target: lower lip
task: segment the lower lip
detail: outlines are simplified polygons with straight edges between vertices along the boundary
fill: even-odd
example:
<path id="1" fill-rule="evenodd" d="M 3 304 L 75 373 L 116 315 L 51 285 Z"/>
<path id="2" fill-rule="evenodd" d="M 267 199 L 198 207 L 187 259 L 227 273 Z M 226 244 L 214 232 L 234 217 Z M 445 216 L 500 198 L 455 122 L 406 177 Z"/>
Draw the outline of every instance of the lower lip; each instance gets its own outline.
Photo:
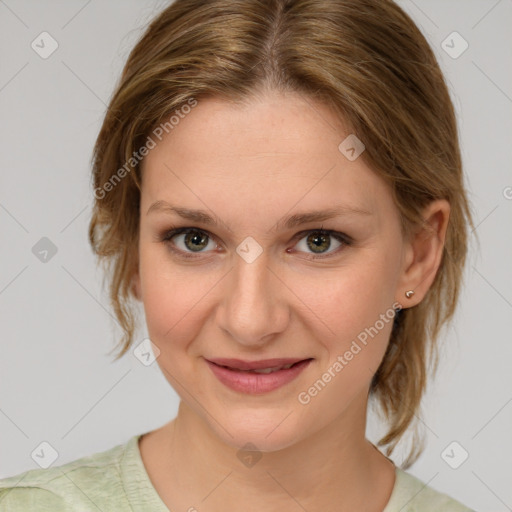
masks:
<path id="1" fill-rule="evenodd" d="M 309 364 L 312 360 L 304 360 L 290 368 L 280 370 L 266 374 L 262 374 L 232 370 L 222 366 L 217 365 L 207 360 L 207 362 L 213 373 L 222 383 L 233 390 L 244 393 L 251 394 L 260 394 L 272 391 L 281 387 L 295 379 Z"/>

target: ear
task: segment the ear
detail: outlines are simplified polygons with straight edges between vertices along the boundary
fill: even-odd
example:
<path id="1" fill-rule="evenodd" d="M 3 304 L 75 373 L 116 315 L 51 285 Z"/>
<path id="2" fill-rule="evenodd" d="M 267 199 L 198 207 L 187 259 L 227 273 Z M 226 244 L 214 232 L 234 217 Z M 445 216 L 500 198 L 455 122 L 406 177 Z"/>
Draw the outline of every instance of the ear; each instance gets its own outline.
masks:
<path id="1" fill-rule="evenodd" d="M 433 282 L 442 259 L 446 233 L 450 214 L 450 203 L 446 200 L 441 199 L 430 202 L 421 214 L 424 220 L 423 225 L 416 228 L 405 243 L 405 253 L 403 270 L 397 291 L 398 295 L 397 301 L 405 307 L 411 307 L 422 301 Z M 406 298 L 405 293 L 412 289 L 414 293 L 410 298 Z"/>

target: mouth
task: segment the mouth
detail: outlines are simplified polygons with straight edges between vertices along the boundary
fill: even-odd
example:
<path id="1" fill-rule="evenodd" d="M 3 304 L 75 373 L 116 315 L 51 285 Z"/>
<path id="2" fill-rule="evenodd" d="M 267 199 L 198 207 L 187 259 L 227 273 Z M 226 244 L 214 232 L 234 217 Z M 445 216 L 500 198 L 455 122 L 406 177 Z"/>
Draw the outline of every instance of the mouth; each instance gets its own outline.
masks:
<path id="1" fill-rule="evenodd" d="M 247 361 L 236 359 L 218 358 L 220 359 L 211 359 L 207 361 L 231 370 L 264 373 L 271 373 L 271 372 L 283 369 L 288 369 L 301 362 L 312 359 L 312 358 L 303 359 L 295 358 L 289 358 L 271 359 L 255 361 Z"/>
<path id="2" fill-rule="evenodd" d="M 256 361 L 246 361 L 235 359 L 212 359 L 206 361 L 213 373 L 218 379 L 222 383 L 233 390 L 244 393 L 255 394 L 265 393 L 281 387 L 295 379 L 313 360 L 313 358 L 302 359 L 296 358 L 282 358 L 278 359 L 271 359 Z"/>

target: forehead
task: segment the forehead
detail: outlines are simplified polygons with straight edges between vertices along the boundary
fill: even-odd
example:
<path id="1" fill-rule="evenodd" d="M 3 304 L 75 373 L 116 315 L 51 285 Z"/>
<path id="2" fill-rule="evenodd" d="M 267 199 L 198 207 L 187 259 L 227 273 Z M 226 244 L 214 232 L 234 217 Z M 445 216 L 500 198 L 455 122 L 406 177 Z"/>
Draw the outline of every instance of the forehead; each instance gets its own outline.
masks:
<path id="1" fill-rule="evenodd" d="M 256 98 L 245 104 L 240 105 L 213 98 L 202 100 L 185 115 L 178 122 L 146 156 L 143 165 L 143 207 L 149 208 L 150 202 L 162 199 L 189 205 L 198 208 L 222 202 L 244 215 L 255 214 L 267 205 L 280 205 L 280 209 L 293 207 L 296 202 L 299 209 L 316 208 L 324 201 L 323 207 L 344 204 L 363 209 L 373 209 L 385 187 L 383 181 L 359 159 L 350 162 L 337 148 L 350 133 L 345 129 L 344 124 L 326 105 L 294 93 L 270 93 Z"/>
<path id="2" fill-rule="evenodd" d="M 298 93 L 286 93 L 269 92 L 256 96 L 242 104 L 224 101 L 218 98 L 201 99 L 186 115 L 181 116 L 176 125 L 164 135 L 161 147 L 165 145 L 190 156 L 215 154 L 217 156 L 232 157 L 271 156 L 287 154 L 305 155 L 337 149 L 341 137 L 348 135 L 340 119 L 325 105 Z M 158 152 L 152 151 L 146 160 L 153 160 Z"/>

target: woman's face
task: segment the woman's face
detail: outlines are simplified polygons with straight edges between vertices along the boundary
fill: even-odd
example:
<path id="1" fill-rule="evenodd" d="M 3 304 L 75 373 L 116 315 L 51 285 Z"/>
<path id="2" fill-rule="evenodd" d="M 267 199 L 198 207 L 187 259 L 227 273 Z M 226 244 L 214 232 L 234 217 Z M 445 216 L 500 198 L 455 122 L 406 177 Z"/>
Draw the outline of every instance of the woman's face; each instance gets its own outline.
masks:
<path id="1" fill-rule="evenodd" d="M 212 99 L 199 101 L 148 154 L 144 162 L 140 220 L 139 271 L 134 282 L 144 306 L 149 336 L 160 352 L 157 361 L 164 374 L 194 416 L 231 446 L 240 447 L 250 442 L 264 452 L 285 448 L 339 421 L 346 428 L 360 428 L 370 382 L 385 353 L 393 322 L 393 307 L 403 294 L 404 243 L 400 230 L 399 215 L 386 184 L 349 150 L 351 145 L 338 146 L 348 135 L 329 108 L 296 94 L 280 95 L 274 94 L 253 101 L 247 108 Z M 233 358 L 248 363 L 244 368 L 254 368 L 261 360 L 282 359 L 308 362 L 267 374 L 240 371 L 244 364 L 231 361 L 224 369 L 208 361 Z M 299 223 L 300 215 L 336 209 L 336 214 Z M 170 207 L 203 212 L 186 219 Z M 192 232 L 166 236 L 175 228 L 193 228 Z M 261 364 L 275 369 L 279 361 Z"/>

